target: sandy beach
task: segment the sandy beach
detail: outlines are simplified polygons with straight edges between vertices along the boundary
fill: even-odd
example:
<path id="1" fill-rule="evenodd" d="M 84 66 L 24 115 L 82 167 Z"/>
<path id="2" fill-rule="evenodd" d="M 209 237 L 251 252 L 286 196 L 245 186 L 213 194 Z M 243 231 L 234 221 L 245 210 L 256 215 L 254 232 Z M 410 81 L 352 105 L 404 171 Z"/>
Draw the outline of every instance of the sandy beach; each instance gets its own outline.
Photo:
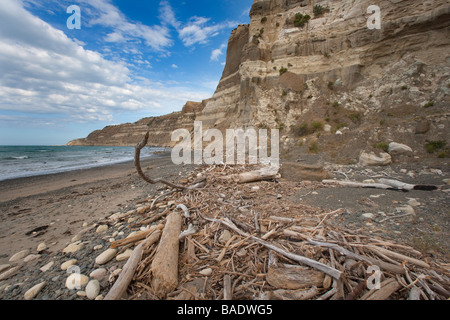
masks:
<path id="1" fill-rule="evenodd" d="M 112 214 L 121 211 L 127 211 L 127 207 L 134 208 L 136 202 L 143 201 L 160 186 L 153 186 L 141 180 L 136 173 L 133 163 L 129 162 L 113 165 L 55 174 L 10 180 L 0 181 L 0 264 L 7 263 L 10 256 L 21 250 L 34 248 L 41 242 L 52 243 L 50 251 L 55 252 L 62 249 L 67 242 L 81 229 L 84 223 L 91 224 Z M 178 176 L 186 170 L 181 167 L 175 167 L 170 160 L 170 156 L 166 154 L 153 159 L 142 160 L 142 167 L 151 175 L 168 179 Z"/>

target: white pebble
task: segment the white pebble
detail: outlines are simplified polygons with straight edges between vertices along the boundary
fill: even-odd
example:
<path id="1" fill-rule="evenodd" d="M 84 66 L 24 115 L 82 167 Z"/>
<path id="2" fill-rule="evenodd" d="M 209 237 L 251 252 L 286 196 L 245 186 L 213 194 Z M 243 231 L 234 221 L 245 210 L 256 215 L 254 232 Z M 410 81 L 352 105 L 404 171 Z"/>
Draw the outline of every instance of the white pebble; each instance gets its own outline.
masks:
<path id="1" fill-rule="evenodd" d="M 91 300 L 93 300 L 99 295 L 100 289 L 100 284 L 98 280 L 90 280 L 85 289 L 87 297 Z"/>
<path id="2" fill-rule="evenodd" d="M 34 286 L 30 289 L 24 294 L 24 299 L 27 300 L 31 300 L 37 296 L 41 290 L 45 287 L 46 283 L 45 281 Z"/>

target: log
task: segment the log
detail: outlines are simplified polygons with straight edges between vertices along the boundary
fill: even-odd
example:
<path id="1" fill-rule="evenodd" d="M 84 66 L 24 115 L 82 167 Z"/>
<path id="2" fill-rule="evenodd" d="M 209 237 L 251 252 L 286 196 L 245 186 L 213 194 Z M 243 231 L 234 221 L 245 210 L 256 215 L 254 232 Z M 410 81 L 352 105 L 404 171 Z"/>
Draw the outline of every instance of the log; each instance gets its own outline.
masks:
<path id="1" fill-rule="evenodd" d="M 300 266 L 288 265 L 283 266 L 276 266 L 278 267 L 269 266 L 268 271 L 266 278 L 267 282 L 272 286 L 278 289 L 283 289 L 294 290 L 308 288 L 314 286 L 318 287 L 322 286 L 325 274 L 321 272 L 315 270 Z"/>
<path id="2" fill-rule="evenodd" d="M 154 232 L 158 229 L 158 230 L 162 230 L 164 226 L 164 225 L 161 224 L 157 226 L 152 226 L 149 230 L 143 231 L 138 233 L 133 236 L 124 239 L 118 240 L 115 241 L 111 243 L 110 248 L 114 249 L 120 247 L 125 246 L 129 244 L 134 243 L 146 238 L 146 237 Z"/>
<path id="3" fill-rule="evenodd" d="M 258 170 L 247 172 L 242 173 L 234 175 L 231 176 L 234 181 L 240 184 L 245 183 L 254 182 L 264 180 L 268 180 L 272 179 L 279 178 L 279 167 L 277 166 L 270 166 L 268 167 L 264 167 Z"/>
<path id="4" fill-rule="evenodd" d="M 311 299 L 320 293 L 317 287 L 312 287 L 311 289 L 304 291 L 299 291 L 285 290 L 281 289 L 269 292 L 263 295 L 263 298 L 267 300 L 307 300 Z"/>
<path id="5" fill-rule="evenodd" d="M 401 288 L 401 286 L 396 279 L 392 278 L 389 278 L 381 283 L 381 288 L 379 289 L 374 289 L 368 292 L 360 298 L 362 299 L 360 300 L 384 300 L 388 299 L 391 295 L 399 289 Z"/>
<path id="6" fill-rule="evenodd" d="M 406 261 L 424 268 L 431 268 L 429 267 L 431 266 L 423 261 L 413 258 L 409 257 L 405 255 L 394 252 L 387 249 L 371 245 L 367 245 L 367 248 L 376 252 L 380 252 L 390 257 L 398 259 L 402 261 Z"/>
<path id="7" fill-rule="evenodd" d="M 132 254 L 125 264 L 121 273 L 119 277 L 104 299 L 105 300 L 118 300 L 126 290 L 132 279 L 139 263 L 140 262 L 145 248 L 157 242 L 161 236 L 161 232 L 158 228 L 147 238 L 142 242 L 134 249 Z"/>
<path id="8" fill-rule="evenodd" d="M 155 293 L 159 298 L 163 298 L 177 287 L 178 283 L 178 266 L 179 244 L 179 236 L 181 232 L 182 218 L 177 212 L 172 212 L 168 217 L 161 238 L 158 248 L 151 266 L 152 281 L 151 282 Z"/>
<path id="9" fill-rule="evenodd" d="M 225 276 L 224 274 L 224 300 L 232 300 L 232 290 L 231 279 L 230 275 L 226 274 Z"/>

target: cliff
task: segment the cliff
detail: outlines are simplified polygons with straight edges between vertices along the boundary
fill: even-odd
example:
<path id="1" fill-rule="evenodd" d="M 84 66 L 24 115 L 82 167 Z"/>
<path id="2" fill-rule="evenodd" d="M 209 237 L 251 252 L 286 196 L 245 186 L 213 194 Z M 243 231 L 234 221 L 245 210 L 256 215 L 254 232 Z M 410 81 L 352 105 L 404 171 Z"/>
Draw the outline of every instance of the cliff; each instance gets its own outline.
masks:
<path id="1" fill-rule="evenodd" d="M 377 144 L 395 141 L 411 145 L 418 156 L 426 156 L 425 145 L 429 139 L 447 142 L 449 136 L 450 50 L 450 4 L 445 0 L 424 1 L 414 0 L 391 0 L 377 1 L 381 14 L 381 29 L 369 29 L 367 23 L 371 15 L 367 10 L 372 1 L 366 0 L 325 1 L 273 0 L 255 0 L 250 13 L 251 21 L 249 25 L 240 25 L 231 34 L 228 45 L 226 64 L 221 78 L 213 97 L 200 103 L 201 107 L 192 112 L 188 110 L 156 118 L 143 119 L 137 123 L 105 128 L 71 144 L 107 144 L 134 145 L 147 129 L 151 129 L 151 139 L 155 145 L 170 145 L 170 131 L 180 128 L 192 128 L 194 119 L 202 121 L 204 129 L 213 127 L 221 129 L 238 127 L 280 128 L 285 156 L 294 158 L 301 152 L 325 151 L 328 157 L 342 161 L 354 161 L 362 149 L 374 149 Z M 308 14 L 309 20 L 301 21 Z"/>

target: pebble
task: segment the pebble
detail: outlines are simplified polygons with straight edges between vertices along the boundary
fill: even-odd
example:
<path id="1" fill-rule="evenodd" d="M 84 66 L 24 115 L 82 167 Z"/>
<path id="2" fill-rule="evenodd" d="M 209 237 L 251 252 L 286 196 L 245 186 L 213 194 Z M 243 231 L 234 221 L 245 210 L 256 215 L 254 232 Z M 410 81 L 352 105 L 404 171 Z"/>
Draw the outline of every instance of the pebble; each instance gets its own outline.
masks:
<path id="1" fill-rule="evenodd" d="M 9 260 L 10 262 L 14 262 L 20 260 L 24 258 L 28 255 L 29 255 L 30 251 L 29 249 L 26 249 L 19 252 L 18 252 L 12 256 Z"/>
<path id="2" fill-rule="evenodd" d="M 85 289 L 86 293 L 86 296 L 91 300 L 93 300 L 99 295 L 100 291 L 100 284 L 98 280 L 90 280 Z"/>
<path id="3" fill-rule="evenodd" d="M 54 261 L 52 261 L 48 263 L 42 267 L 40 269 L 41 272 L 45 272 L 51 269 L 54 264 Z"/>
<path id="4" fill-rule="evenodd" d="M 409 198 L 408 205 L 410 205 L 412 207 L 419 206 L 420 204 L 415 198 L 411 198 L 410 200 Z"/>
<path id="5" fill-rule="evenodd" d="M 219 240 L 222 244 L 226 244 L 228 241 L 232 236 L 230 232 L 231 231 L 225 230 L 224 230 L 222 234 L 219 238 Z"/>
<path id="6" fill-rule="evenodd" d="M 110 249 L 112 248 L 108 249 L 102 253 L 95 259 L 95 263 L 101 265 L 106 263 L 113 259 L 117 252 L 117 249 Z"/>
<path id="7" fill-rule="evenodd" d="M 206 268 L 202 270 L 199 273 L 202 275 L 206 276 L 210 276 L 213 272 L 214 271 L 210 268 Z"/>
<path id="8" fill-rule="evenodd" d="M 0 265 L 0 273 L 1 273 L 9 268 L 10 268 L 11 265 L 9 264 L 2 264 L 4 265 Z"/>
<path id="9" fill-rule="evenodd" d="M 77 291 L 76 295 L 80 297 L 86 297 L 86 295 L 87 295 L 85 291 Z"/>
<path id="10" fill-rule="evenodd" d="M 132 255 L 133 251 L 132 249 L 127 249 L 126 251 L 118 255 L 117 254 L 116 260 L 120 262 L 121 261 L 123 261 L 128 260 L 131 255 Z"/>
<path id="11" fill-rule="evenodd" d="M 32 288 L 25 292 L 24 297 L 25 300 L 31 300 L 37 296 L 41 290 L 45 287 L 46 283 L 45 281 L 44 281 L 32 287 Z"/>
<path id="12" fill-rule="evenodd" d="M 65 285 L 69 290 L 76 289 L 80 289 L 89 282 L 89 277 L 86 276 L 81 274 L 76 273 L 72 273 L 66 280 Z"/>
<path id="13" fill-rule="evenodd" d="M 98 250 L 104 247 L 102 246 L 104 245 L 97 245 L 95 246 L 94 246 L 93 250 Z"/>
<path id="14" fill-rule="evenodd" d="M 96 280 L 101 280 L 106 276 L 107 272 L 108 271 L 104 268 L 100 268 L 95 270 L 90 273 L 89 277 Z"/>
<path id="15" fill-rule="evenodd" d="M 70 267 L 76 264 L 77 263 L 77 259 L 72 259 L 67 261 L 62 264 L 61 265 L 61 270 L 65 271 L 66 270 Z"/>
<path id="16" fill-rule="evenodd" d="M 45 242 L 43 242 L 39 244 L 37 248 L 37 252 L 39 253 L 47 249 L 47 246 Z"/>
<path id="17" fill-rule="evenodd" d="M 23 261 L 25 262 L 29 262 L 39 259 L 41 256 L 37 254 L 29 254 L 31 255 L 27 255 L 24 259 Z"/>
<path id="18" fill-rule="evenodd" d="M 67 247 L 63 249 L 63 253 L 73 253 L 78 251 L 82 249 L 83 248 L 83 244 L 81 243 L 73 243 L 67 246 Z"/>
<path id="19" fill-rule="evenodd" d="M 108 226 L 106 225 L 99 225 L 96 230 L 96 233 L 102 233 L 108 230 Z"/>
<path id="20" fill-rule="evenodd" d="M 375 216 L 373 213 L 365 213 L 361 215 L 363 216 L 362 217 L 369 219 L 372 219 L 373 220 Z"/>

